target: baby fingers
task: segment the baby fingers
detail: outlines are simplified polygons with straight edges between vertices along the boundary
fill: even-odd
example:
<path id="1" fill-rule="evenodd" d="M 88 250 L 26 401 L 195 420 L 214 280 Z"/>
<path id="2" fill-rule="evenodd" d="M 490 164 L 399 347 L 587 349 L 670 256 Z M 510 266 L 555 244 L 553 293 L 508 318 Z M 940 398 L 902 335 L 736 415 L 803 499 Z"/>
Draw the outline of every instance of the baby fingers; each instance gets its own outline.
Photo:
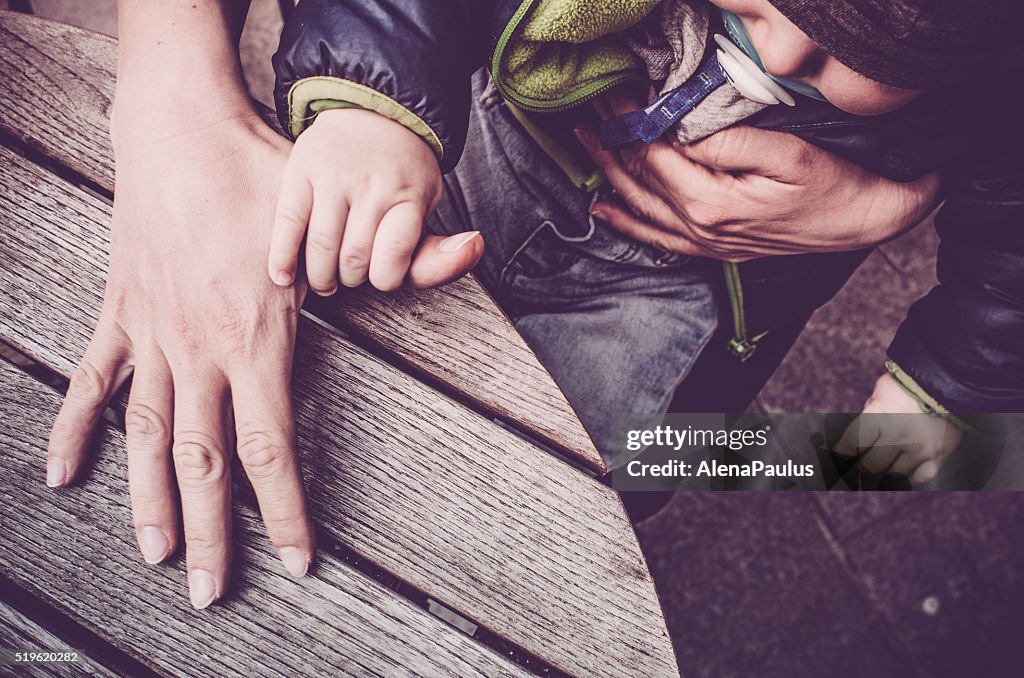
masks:
<path id="1" fill-rule="evenodd" d="M 305 253 L 306 274 L 311 290 L 322 296 L 329 296 L 336 291 L 338 284 L 338 260 L 343 247 L 343 239 L 357 237 L 347 225 L 349 210 L 347 202 L 340 196 L 331 196 L 320 193 L 314 203 L 307 236 Z"/>
<path id="2" fill-rule="evenodd" d="M 393 291 L 401 286 L 409 269 L 413 254 L 419 242 L 423 224 L 423 208 L 413 203 L 405 202 L 392 207 L 385 215 L 379 225 L 373 243 L 368 276 L 372 285 L 382 291 Z"/>
<path id="3" fill-rule="evenodd" d="M 288 286 L 294 282 L 297 263 L 297 255 L 309 224 L 313 201 L 312 187 L 305 178 L 292 178 L 287 176 L 277 204 L 271 238 L 268 262 L 268 272 L 275 285 Z"/>

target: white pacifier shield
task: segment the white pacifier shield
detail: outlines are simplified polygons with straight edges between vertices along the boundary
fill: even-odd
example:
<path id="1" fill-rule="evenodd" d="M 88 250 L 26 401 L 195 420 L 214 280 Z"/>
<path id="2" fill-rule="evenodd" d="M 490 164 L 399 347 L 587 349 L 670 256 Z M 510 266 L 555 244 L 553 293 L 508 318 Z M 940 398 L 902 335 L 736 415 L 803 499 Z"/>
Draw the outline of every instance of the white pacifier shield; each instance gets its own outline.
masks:
<path id="1" fill-rule="evenodd" d="M 717 45 L 721 48 L 717 53 L 719 61 L 731 82 L 742 95 L 754 101 L 768 105 L 774 105 L 782 102 L 789 106 L 795 106 L 795 99 L 782 87 L 766 74 L 737 46 L 725 36 L 718 34 L 713 36 Z"/>

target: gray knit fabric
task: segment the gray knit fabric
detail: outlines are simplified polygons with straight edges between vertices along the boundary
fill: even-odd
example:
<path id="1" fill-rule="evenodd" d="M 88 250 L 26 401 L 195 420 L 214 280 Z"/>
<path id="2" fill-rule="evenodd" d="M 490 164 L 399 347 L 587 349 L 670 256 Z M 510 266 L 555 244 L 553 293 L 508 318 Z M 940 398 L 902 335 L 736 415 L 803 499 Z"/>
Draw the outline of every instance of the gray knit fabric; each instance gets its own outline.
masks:
<path id="1" fill-rule="evenodd" d="M 653 101 L 666 92 L 676 89 L 695 73 L 703 58 L 709 35 L 711 5 L 704 0 L 665 0 L 644 20 L 624 34 L 627 44 L 644 63 L 652 83 L 649 101 Z M 732 125 L 764 109 L 766 105 L 748 100 L 728 83 L 715 91 L 679 122 L 674 129 L 677 139 L 683 143 L 694 142 Z"/>

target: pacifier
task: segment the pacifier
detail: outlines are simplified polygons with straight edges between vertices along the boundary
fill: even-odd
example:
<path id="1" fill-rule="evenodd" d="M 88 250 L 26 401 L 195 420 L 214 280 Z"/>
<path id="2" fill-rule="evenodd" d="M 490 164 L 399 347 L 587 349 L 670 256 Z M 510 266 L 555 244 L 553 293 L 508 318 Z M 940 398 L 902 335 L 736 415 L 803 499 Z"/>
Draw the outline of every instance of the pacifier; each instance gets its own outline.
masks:
<path id="1" fill-rule="evenodd" d="M 727 36 L 714 35 L 716 42 L 722 49 L 718 51 L 719 57 L 727 48 L 723 41 L 735 49 L 731 52 L 726 52 L 734 57 L 737 51 L 746 58 L 740 61 L 741 66 L 736 68 L 736 76 L 731 72 L 727 72 L 734 85 L 740 90 L 736 83 L 738 79 L 746 83 L 752 79 L 767 89 L 765 80 L 757 76 L 760 75 L 769 81 L 780 86 L 789 91 L 818 101 L 827 102 L 826 98 L 815 88 L 796 79 L 773 76 L 767 72 L 751 40 L 738 16 L 723 9 L 721 13 Z M 777 100 L 789 104 L 786 100 L 776 96 Z M 760 89 L 754 88 L 749 91 L 757 91 L 763 94 Z M 741 90 L 744 96 L 750 96 Z"/>
<path id="2" fill-rule="evenodd" d="M 719 48 L 716 55 L 720 65 L 734 87 L 747 99 L 767 105 L 773 105 L 784 103 L 789 106 L 795 106 L 795 99 L 781 86 L 770 77 L 748 56 L 733 42 L 721 34 L 715 34 L 714 39 Z"/>

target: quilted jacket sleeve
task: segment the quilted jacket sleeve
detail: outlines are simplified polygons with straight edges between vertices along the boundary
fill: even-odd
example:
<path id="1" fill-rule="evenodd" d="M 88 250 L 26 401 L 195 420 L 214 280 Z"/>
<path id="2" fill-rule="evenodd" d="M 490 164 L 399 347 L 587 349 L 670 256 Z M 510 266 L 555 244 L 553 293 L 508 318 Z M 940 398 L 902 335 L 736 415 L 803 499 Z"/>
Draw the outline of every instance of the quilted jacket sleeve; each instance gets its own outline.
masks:
<path id="1" fill-rule="evenodd" d="M 483 64 L 486 45 L 486 14 L 489 3 L 484 0 L 302 0 L 288 18 L 273 63 L 276 73 L 275 102 L 280 121 L 293 138 L 299 136 L 321 109 L 353 106 L 374 110 L 405 125 L 432 147 L 444 172 L 456 165 L 464 145 L 469 111 L 470 75 Z"/>

